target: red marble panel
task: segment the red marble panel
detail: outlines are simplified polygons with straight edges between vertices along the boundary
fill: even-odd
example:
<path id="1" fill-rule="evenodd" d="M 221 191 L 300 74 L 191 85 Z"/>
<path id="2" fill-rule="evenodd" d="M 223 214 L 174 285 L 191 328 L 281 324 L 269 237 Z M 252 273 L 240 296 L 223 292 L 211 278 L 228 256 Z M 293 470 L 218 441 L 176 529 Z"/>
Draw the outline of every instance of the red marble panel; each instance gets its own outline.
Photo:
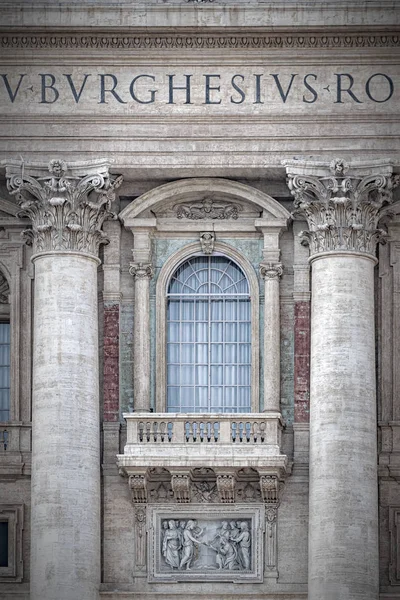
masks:
<path id="1" fill-rule="evenodd" d="M 104 353 L 103 376 L 103 396 L 104 400 L 103 407 L 103 417 L 104 421 L 119 421 L 119 304 L 104 307 Z"/>

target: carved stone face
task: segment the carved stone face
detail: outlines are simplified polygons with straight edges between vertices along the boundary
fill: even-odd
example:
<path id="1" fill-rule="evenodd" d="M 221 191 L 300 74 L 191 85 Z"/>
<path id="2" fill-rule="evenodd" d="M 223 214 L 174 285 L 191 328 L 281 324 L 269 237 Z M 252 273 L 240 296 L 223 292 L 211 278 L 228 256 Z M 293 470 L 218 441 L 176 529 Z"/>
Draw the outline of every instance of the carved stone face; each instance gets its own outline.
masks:
<path id="1" fill-rule="evenodd" d="M 170 520 L 168 523 L 170 529 L 174 529 L 175 527 L 175 522 L 174 520 Z"/>
<path id="2" fill-rule="evenodd" d="M 211 199 L 207 198 L 203 200 L 203 203 L 204 211 L 208 213 L 209 212 L 211 211 L 213 202 Z"/>

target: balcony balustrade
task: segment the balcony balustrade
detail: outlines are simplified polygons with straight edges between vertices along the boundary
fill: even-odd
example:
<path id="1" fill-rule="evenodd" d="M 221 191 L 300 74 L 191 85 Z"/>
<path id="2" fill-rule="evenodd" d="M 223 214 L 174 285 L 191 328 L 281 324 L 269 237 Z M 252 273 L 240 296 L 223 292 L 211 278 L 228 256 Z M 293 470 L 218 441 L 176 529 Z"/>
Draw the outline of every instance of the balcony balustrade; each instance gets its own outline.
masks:
<path id="1" fill-rule="evenodd" d="M 169 470 L 191 469 L 204 466 L 210 468 L 241 468 L 250 467 L 255 468 L 266 467 L 286 469 L 287 457 L 280 452 L 282 423 L 280 414 L 275 412 L 254 413 L 204 414 L 160 413 L 136 412 L 124 414 L 127 424 L 127 442 L 124 449 L 124 454 L 118 456 L 118 465 L 127 475 L 138 469 L 157 467 L 163 467 Z"/>

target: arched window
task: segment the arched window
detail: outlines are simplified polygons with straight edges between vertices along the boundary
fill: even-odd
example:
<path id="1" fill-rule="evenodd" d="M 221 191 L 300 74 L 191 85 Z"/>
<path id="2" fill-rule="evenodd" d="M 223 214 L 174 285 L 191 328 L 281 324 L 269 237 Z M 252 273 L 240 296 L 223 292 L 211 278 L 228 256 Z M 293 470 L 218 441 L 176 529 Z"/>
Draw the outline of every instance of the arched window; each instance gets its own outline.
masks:
<path id="1" fill-rule="evenodd" d="M 243 271 L 231 260 L 223 256 L 194 256 L 179 266 L 172 275 L 168 288 L 167 323 L 167 411 L 174 412 L 249 412 L 251 408 L 251 318 L 249 286 Z"/>

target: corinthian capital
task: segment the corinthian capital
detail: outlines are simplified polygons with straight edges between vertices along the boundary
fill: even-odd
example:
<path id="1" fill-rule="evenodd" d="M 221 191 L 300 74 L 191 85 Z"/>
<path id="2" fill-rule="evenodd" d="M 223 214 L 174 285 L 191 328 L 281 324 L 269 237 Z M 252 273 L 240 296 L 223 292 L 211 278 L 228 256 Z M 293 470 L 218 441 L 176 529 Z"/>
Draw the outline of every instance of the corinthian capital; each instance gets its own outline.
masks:
<path id="1" fill-rule="evenodd" d="M 387 234 L 377 226 L 381 218 L 388 213 L 388 208 L 393 201 L 392 190 L 398 183 L 398 178 L 392 176 L 392 166 L 383 162 L 351 167 L 342 159 L 335 159 L 330 164 L 326 163 L 305 161 L 285 161 L 288 187 L 294 197 L 295 213 L 306 218 L 310 230 L 302 233 L 303 243 L 309 244 L 311 254 L 333 251 L 353 251 L 374 255 L 376 243 Z"/>
<path id="2" fill-rule="evenodd" d="M 111 216 L 110 207 L 115 195 L 115 189 L 122 183 L 122 177 L 112 177 L 109 173 L 109 164 L 105 160 L 67 164 L 64 160 L 54 159 L 47 165 L 12 161 L 6 162 L 7 187 L 11 195 L 15 195 L 21 209 L 20 216 L 27 217 L 32 221 L 32 228 L 25 232 L 28 239 L 33 245 L 35 252 L 69 250 L 88 253 L 97 256 L 99 245 L 108 241 L 102 230 L 103 222 Z"/>

